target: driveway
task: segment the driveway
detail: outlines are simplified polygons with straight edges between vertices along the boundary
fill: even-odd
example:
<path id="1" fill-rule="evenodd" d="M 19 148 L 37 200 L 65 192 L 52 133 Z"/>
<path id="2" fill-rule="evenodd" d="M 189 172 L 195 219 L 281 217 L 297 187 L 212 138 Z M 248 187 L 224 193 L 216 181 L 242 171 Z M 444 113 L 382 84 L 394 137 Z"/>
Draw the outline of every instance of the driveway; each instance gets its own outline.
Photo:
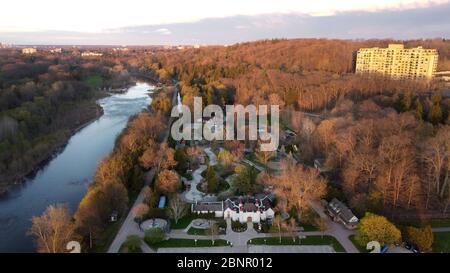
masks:
<path id="1" fill-rule="evenodd" d="M 353 230 L 348 230 L 342 225 L 331 220 L 329 216 L 324 213 L 324 207 L 318 202 L 311 202 L 311 206 L 317 213 L 320 217 L 326 219 L 328 224 L 329 228 L 324 234 L 329 235 L 335 237 L 339 242 L 343 246 L 347 253 L 359 253 L 358 249 L 354 245 L 349 239 L 348 237 L 357 233 Z M 313 232 L 304 232 L 301 234 L 310 235 L 322 235 L 321 231 L 316 234 Z"/>

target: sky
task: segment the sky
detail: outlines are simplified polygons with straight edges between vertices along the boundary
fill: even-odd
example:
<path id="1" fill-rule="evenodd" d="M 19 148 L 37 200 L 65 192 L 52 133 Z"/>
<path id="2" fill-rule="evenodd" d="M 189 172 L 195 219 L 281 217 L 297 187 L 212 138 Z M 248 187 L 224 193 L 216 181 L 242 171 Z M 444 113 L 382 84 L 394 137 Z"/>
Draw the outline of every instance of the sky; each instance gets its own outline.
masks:
<path id="1" fill-rule="evenodd" d="M 288 37 L 305 34 L 305 26 L 309 28 L 306 32 L 314 34 L 312 27 L 317 28 L 317 35 L 328 37 L 333 33 L 323 34 L 326 22 L 334 19 L 334 23 L 343 24 L 352 16 L 363 15 L 367 17 L 380 16 L 387 14 L 395 14 L 403 16 L 404 21 L 409 21 L 416 11 L 432 10 L 439 6 L 448 7 L 450 0 L 294 0 L 131 0 L 4 0 L 1 5 L 0 28 L 0 42 L 5 41 L 11 43 L 43 43 L 50 44 L 57 43 L 68 44 L 75 43 L 88 44 L 102 42 L 96 38 L 106 39 L 106 43 L 126 44 L 131 39 L 133 44 L 139 42 L 138 37 L 131 37 L 132 33 L 145 34 L 142 38 L 142 44 L 153 43 L 222 43 L 240 41 L 236 34 L 243 33 L 250 38 L 281 38 L 276 36 Z M 381 33 L 376 19 L 368 26 L 378 37 Z M 224 37 L 220 38 L 208 39 L 208 30 L 212 36 L 216 36 L 215 30 L 228 27 L 222 31 Z M 429 13 L 425 20 L 437 19 L 433 14 Z M 303 26 L 303 32 L 295 31 L 295 26 Z M 433 29 L 429 29 L 429 34 L 440 35 Z M 443 22 L 441 35 L 447 35 Z M 396 35 L 387 28 L 385 35 Z M 214 23 L 217 28 L 213 29 L 207 23 Z M 426 32 L 417 34 L 428 36 Z M 189 31 L 182 33 L 184 28 Z M 403 30 L 397 34 L 403 34 Z"/>

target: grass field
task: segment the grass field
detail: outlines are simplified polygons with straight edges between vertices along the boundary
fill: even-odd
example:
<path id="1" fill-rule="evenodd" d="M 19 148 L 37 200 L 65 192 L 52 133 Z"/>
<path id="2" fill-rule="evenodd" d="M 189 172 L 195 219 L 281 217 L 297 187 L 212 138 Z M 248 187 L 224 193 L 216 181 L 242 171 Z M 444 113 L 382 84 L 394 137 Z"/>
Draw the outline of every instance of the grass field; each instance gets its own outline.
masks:
<path id="1" fill-rule="evenodd" d="M 434 240 L 432 248 L 433 248 L 433 252 L 438 253 L 450 253 L 450 232 L 440 232 L 438 233 L 434 233 Z"/>

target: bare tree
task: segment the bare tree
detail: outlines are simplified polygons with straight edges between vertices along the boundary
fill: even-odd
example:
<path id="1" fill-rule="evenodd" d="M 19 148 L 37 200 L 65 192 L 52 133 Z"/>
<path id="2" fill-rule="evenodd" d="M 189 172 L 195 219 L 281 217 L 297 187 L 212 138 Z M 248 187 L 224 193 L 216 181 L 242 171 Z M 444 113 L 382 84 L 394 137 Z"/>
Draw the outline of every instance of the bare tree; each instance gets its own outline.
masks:
<path id="1" fill-rule="evenodd" d="M 286 200 L 288 208 L 296 208 L 300 217 L 302 212 L 303 211 L 309 208 L 311 203 L 320 199 L 325 194 L 326 186 L 326 180 L 320 176 L 318 171 L 316 169 L 305 167 L 301 165 L 297 165 L 294 159 L 290 156 L 285 160 L 281 162 L 282 170 L 280 175 L 273 178 L 270 182 L 273 185 L 275 193 L 280 200 Z"/>
<path id="2" fill-rule="evenodd" d="M 138 220 L 138 222 L 141 222 L 145 216 L 146 215 L 147 215 L 150 209 L 148 205 L 143 203 L 140 203 L 132 209 L 132 211 L 134 218 Z"/>
<path id="3" fill-rule="evenodd" d="M 316 222 L 315 223 L 319 230 L 320 231 L 322 232 L 322 239 L 325 233 L 328 229 L 329 227 L 327 219 L 321 217 L 317 217 L 319 218 L 316 218 Z"/>
<path id="4" fill-rule="evenodd" d="M 62 253 L 67 251 L 66 248 L 67 243 L 74 239 L 74 224 L 72 221 L 70 214 L 66 205 L 57 204 L 59 205 L 50 205 L 46 210 L 42 216 L 34 216 L 32 219 L 32 225 L 28 233 L 30 235 L 36 237 L 37 247 L 37 251 L 43 253 Z"/>
<path id="5" fill-rule="evenodd" d="M 281 235 L 281 231 L 282 223 L 283 222 L 281 217 L 280 215 L 276 215 L 272 222 L 275 227 L 277 227 L 279 235 L 279 241 L 281 245 L 281 239 L 282 239 Z"/>
<path id="6" fill-rule="evenodd" d="M 210 220 L 210 226 L 208 230 L 207 229 L 207 234 L 211 237 L 212 245 L 214 245 L 216 239 L 219 234 L 219 230 L 218 225 Z"/>
<path id="7" fill-rule="evenodd" d="M 186 215 L 189 209 L 189 207 L 181 198 L 179 194 L 174 194 L 176 195 L 172 195 L 169 201 L 169 214 L 172 219 L 174 219 L 175 223 L 178 223 L 179 220 Z"/>

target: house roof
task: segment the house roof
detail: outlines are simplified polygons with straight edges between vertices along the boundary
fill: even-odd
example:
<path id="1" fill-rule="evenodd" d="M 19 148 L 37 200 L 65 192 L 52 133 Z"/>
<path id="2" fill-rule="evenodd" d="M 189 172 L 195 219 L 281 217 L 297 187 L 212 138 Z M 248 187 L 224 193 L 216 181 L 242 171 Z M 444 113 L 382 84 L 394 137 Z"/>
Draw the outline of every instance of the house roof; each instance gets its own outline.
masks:
<path id="1" fill-rule="evenodd" d="M 224 209 L 225 209 L 229 208 L 233 210 L 238 211 L 242 205 L 244 211 L 247 212 L 256 212 L 259 208 L 263 210 L 266 210 L 272 207 L 273 197 L 269 195 L 259 194 L 258 194 L 254 196 L 256 197 L 244 197 L 228 199 L 224 201 Z"/>
<path id="2" fill-rule="evenodd" d="M 198 202 L 200 203 L 193 204 L 193 210 L 196 211 L 223 211 L 223 203 L 221 202 Z"/>
<path id="3" fill-rule="evenodd" d="M 343 203 L 334 197 L 331 202 L 328 203 L 328 208 L 331 212 L 337 216 L 338 216 L 344 221 L 347 223 L 356 222 L 358 221 L 358 219 L 348 207 Z"/>

